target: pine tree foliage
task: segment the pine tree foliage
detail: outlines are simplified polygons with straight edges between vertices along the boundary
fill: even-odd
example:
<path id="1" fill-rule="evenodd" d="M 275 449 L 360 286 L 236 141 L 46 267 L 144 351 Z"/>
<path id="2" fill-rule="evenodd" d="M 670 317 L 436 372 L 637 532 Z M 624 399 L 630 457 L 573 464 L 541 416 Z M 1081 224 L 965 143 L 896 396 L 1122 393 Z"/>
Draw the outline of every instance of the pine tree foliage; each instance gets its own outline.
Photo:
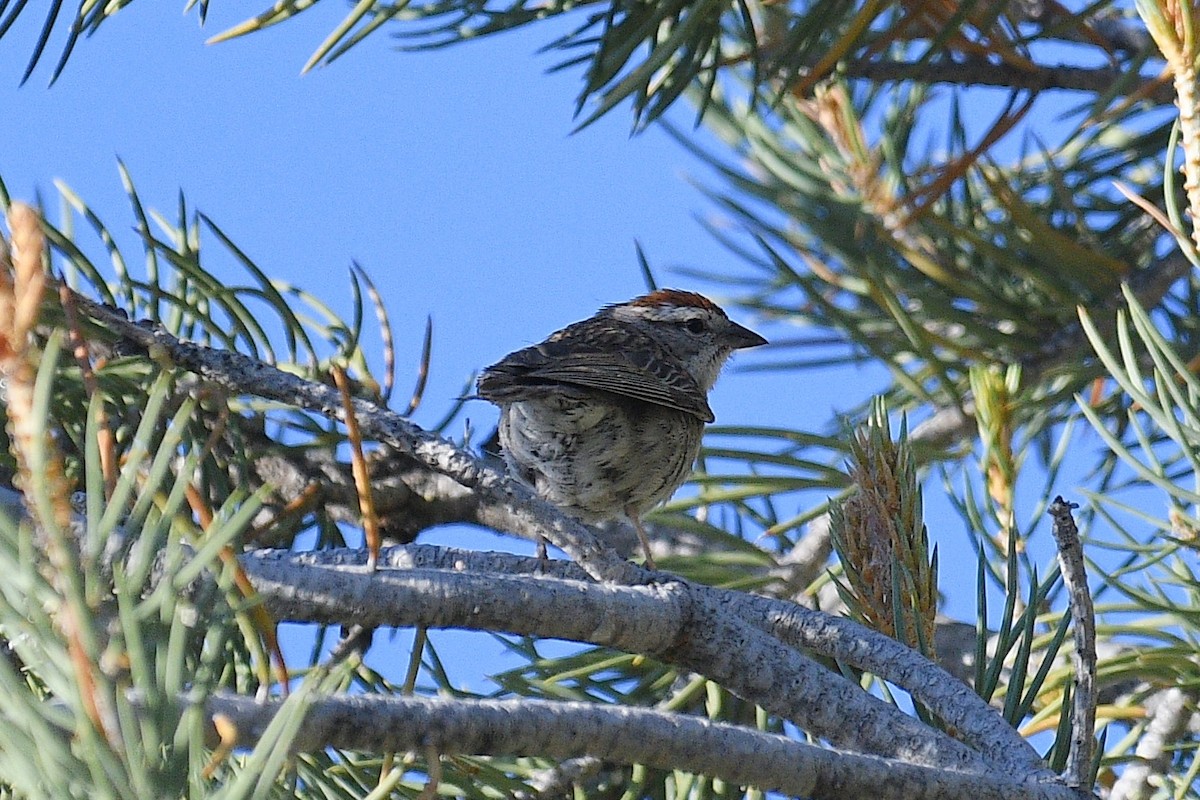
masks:
<path id="1" fill-rule="evenodd" d="M 350 276 L 354 312 L 344 321 L 303 288 L 286 286 L 183 199 L 171 217 L 153 211 L 124 171 L 128 209 L 95 209 L 61 185 L 62 211 L 35 221 L 0 188 L 9 223 L 0 279 L 0 363 L 8 421 L 0 472 L 14 483 L 0 510 L 0 628 L 7 650 L 0 662 L 0 782 L 17 797 L 418 796 L 757 797 L 772 789 L 803 796 L 951 796 L 1200 797 L 1197 700 L 1200 391 L 1196 217 L 1200 214 L 1200 119 L 1196 6 L 1158 0 L 1116 4 L 666 0 L 384 3 L 361 0 L 313 51 L 311 67 L 394 33 L 411 49 L 442 47 L 563 16 L 575 26 L 547 42 L 557 67 L 580 72 L 579 125 L 629 106 L 635 128 L 667 123 L 666 109 L 689 103 L 712 145 L 676 126 L 672 134 L 708 167 L 713 236 L 743 259 L 738 274 L 692 273 L 780 331 L 765 368 L 790 373 L 870 361 L 888 369 L 889 385 L 845 418 L 796 428 L 712 427 L 690 490 L 653 515 L 662 566 L 686 580 L 653 584 L 565 517 L 524 494 L 467 444 L 441 439 L 458 409 L 430 432 L 387 410 L 394 386 L 361 345 L 369 316 L 387 328 L 387 308 L 361 270 Z M 954 621 L 937 615 L 937 527 L 922 520 L 923 496 L 947 496 L 977 551 L 976 620 Z M 485 697 L 455 689 L 429 629 L 467 627 L 499 637 L 518 661 Z M 424 529 L 461 521 L 560 544 L 575 563 L 537 566 L 522 558 L 409 545 Z M 1097 618 L 1081 620 L 1050 539 L 1064 472 L 1086 475 L 1078 519 Z M 52 2 L 32 47 L 26 79 L 45 61 L 56 78 L 76 47 L 131 3 L 81 3 L 74 15 Z M 358 652 L 378 625 L 417 630 L 401 683 L 366 668 Z M 311 623 L 315 642 L 308 663 L 283 663 L 275 636 L 279 619 Z M 214 39 L 247 36 L 300 15 L 316 2 L 279 2 Z M 1094 668 L 1096 730 L 1076 731 L 1080 669 Z M 377 531 L 385 543 L 374 572 L 344 538 L 358 526 Z M 0 1 L 0 43 L 16 47 L 15 21 L 38 11 Z M 108 227 L 133 223 L 142 252 L 122 251 Z M 316 535 L 314 553 L 290 553 L 296 539 Z M 1043 125 L 1047 105 L 1067 114 Z M 550 638 L 579 643 L 567 655 Z"/>

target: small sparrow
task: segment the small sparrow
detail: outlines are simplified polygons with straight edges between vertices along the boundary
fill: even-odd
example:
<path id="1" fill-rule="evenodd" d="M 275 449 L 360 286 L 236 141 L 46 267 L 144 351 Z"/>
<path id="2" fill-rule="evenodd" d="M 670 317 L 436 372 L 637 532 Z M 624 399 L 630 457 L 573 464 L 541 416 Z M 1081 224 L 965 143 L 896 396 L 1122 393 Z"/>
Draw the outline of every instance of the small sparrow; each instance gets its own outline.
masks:
<path id="1" fill-rule="evenodd" d="M 499 439 L 510 472 L 533 488 L 539 496 L 586 523 L 626 516 L 636 529 L 649 569 L 655 566 L 640 515 L 669 498 L 686 479 L 699 452 L 704 425 L 716 419 L 706 398 L 732 351 L 767 344 L 762 336 L 732 321 L 722 309 L 700 294 L 665 288 L 623 303 L 606 306 L 593 316 L 554 333 L 544 342 L 512 353 L 483 371 L 477 382 L 478 396 L 500 406 Z M 545 557 L 545 542 L 539 542 L 539 557 Z"/>

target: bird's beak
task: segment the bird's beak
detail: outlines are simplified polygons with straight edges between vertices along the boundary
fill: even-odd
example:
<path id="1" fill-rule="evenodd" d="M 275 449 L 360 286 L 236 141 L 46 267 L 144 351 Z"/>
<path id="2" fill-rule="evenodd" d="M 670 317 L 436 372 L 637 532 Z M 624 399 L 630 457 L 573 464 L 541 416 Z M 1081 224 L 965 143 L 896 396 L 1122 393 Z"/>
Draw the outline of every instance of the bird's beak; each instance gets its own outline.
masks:
<path id="1" fill-rule="evenodd" d="M 759 346 L 769 343 L 765 338 L 751 330 L 731 321 L 728 331 L 726 333 L 727 339 L 733 349 L 741 349 Z"/>

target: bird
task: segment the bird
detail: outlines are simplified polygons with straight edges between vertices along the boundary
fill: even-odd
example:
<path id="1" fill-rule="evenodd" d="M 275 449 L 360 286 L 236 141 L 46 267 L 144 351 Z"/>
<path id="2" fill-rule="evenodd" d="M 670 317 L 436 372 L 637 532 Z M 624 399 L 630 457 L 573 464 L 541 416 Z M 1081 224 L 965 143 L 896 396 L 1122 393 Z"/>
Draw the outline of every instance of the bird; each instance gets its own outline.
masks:
<path id="1" fill-rule="evenodd" d="M 591 317 L 558 330 L 541 343 L 514 351 L 480 373 L 475 395 L 500 407 L 499 441 L 509 472 L 539 496 L 586 524 L 627 517 L 638 536 L 648 569 L 656 569 L 640 515 L 668 499 L 687 478 L 699 453 L 704 426 L 716 420 L 707 398 L 729 356 L 736 350 L 766 345 L 767 339 L 732 320 L 720 307 L 699 293 L 676 289 L 659 289 L 622 303 L 606 305 Z M 545 541 L 538 541 L 538 558 L 545 559 Z"/>

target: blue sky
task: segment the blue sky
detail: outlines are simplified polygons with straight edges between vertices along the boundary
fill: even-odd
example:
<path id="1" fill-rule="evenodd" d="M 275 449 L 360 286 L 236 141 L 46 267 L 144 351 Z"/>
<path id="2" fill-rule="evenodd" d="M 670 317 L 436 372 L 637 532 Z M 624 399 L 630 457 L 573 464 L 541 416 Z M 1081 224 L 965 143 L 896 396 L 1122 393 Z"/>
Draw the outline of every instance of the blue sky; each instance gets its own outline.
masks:
<path id="1" fill-rule="evenodd" d="M 426 405 L 416 419 L 432 424 L 473 371 L 608 303 L 638 295 L 644 289 L 634 245 L 640 241 L 663 284 L 714 290 L 671 274 L 676 264 L 737 273 L 746 269 L 703 230 L 694 217 L 712 210 L 687 178 L 706 178 L 704 168 L 657 128 L 631 138 L 629 110 L 623 108 L 572 136 L 579 70 L 547 74 L 557 55 L 535 52 L 554 36 L 550 25 L 433 52 L 398 53 L 390 36 L 377 35 L 333 65 L 300 76 L 300 66 L 346 10 L 340 3 L 320 4 L 295 20 L 240 40 L 207 46 L 204 40 L 243 19 L 216 2 L 204 29 L 176 3 L 135 3 L 104 24 L 96 36 L 79 44 L 59 82 L 47 88 L 57 42 L 24 87 L 17 86 L 42 19 L 30 9 L 0 45 L 0 175 L 15 198 L 45 197 L 55 219 L 53 179 L 63 179 L 118 232 L 131 221 L 117 172 L 117 158 L 125 161 L 146 204 L 172 215 L 180 190 L 268 272 L 309 289 L 339 309 L 349 309 L 348 265 L 355 259 L 372 274 L 394 314 L 402 393 L 417 357 L 426 314 L 435 320 L 434 361 Z M 857 401 L 842 381 L 791 383 L 740 374 L 721 381 L 712 402 L 720 421 L 795 424 L 794 406 L 779 402 L 780 391 L 821 417 Z M 482 428 L 494 414 L 482 403 L 470 413 Z M 690 109 L 679 107 L 676 120 L 690 124 Z"/>

